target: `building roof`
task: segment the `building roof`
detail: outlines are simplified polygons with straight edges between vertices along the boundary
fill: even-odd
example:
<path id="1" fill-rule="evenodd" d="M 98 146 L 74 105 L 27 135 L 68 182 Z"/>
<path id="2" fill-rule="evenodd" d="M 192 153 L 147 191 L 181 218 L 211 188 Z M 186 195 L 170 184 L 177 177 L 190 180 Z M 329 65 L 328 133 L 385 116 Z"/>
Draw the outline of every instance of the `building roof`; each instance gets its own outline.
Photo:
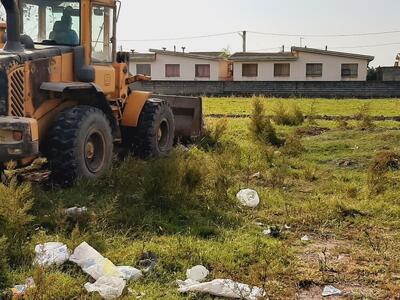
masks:
<path id="1" fill-rule="evenodd" d="M 155 53 L 155 54 L 172 56 L 181 57 L 198 59 L 211 60 L 224 60 L 224 58 L 222 57 L 218 57 L 214 55 L 214 56 L 209 54 L 211 53 L 209 51 L 208 54 L 202 54 L 187 52 L 189 53 L 177 51 L 162 50 L 156 49 L 151 49 L 148 51 Z"/>
<path id="2" fill-rule="evenodd" d="M 264 53 L 246 52 L 238 52 L 230 56 L 230 59 L 236 62 L 252 62 L 273 61 L 292 61 L 297 60 L 297 57 L 292 54 L 294 53 L 288 52 Z"/>
<path id="3" fill-rule="evenodd" d="M 292 52 L 304 52 L 317 54 L 334 56 L 352 58 L 356 59 L 360 59 L 370 61 L 374 60 L 375 56 L 364 55 L 351 53 L 341 52 L 326 50 L 312 48 L 300 47 L 292 47 Z"/>
<path id="4" fill-rule="evenodd" d="M 154 53 L 137 53 L 135 52 L 130 54 L 130 61 L 137 62 L 152 62 L 156 60 L 156 57 Z"/>
<path id="5" fill-rule="evenodd" d="M 206 56 L 210 56 L 214 57 L 223 58 L 223 57 L 225 54 L 225 52 L 219 51 L 208 51 L 206 52 L 188 52 L 191 54 Z"/>

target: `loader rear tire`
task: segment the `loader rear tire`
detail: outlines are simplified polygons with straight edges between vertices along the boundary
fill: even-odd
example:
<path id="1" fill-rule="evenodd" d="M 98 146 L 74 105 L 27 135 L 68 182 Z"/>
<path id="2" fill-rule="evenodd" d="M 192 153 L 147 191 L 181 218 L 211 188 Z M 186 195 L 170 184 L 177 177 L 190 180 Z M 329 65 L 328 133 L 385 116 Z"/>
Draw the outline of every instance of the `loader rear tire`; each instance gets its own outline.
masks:
<path id="1" fill-rule="evenodd" d="M 159 157 L 167 156 L 173 148 L 174 142 L 175 123 L 172 109 L 166 101 L 157 99 L 150 99 L 145 104 L 140 115 L 139 120 L 138 127 L 134 130 L 132 147 L 135 154 L 136 155 L 142 158 Z"/>
<path id="2" fill-rule="evenodd" d="M 82 178 L 95 179 L 102 175 L 111 167 L 113 154 L 113 140 L 111 128 L 108 119 L 102 111 L 96 108 L 89 106 L 78 106 L 66 110 L 60 113 L 51 130 L 48 137 L 45 153 L 47 157 L 53 180 L 62 185 L 69 185 L 73 184 L 75 180 Z"/>

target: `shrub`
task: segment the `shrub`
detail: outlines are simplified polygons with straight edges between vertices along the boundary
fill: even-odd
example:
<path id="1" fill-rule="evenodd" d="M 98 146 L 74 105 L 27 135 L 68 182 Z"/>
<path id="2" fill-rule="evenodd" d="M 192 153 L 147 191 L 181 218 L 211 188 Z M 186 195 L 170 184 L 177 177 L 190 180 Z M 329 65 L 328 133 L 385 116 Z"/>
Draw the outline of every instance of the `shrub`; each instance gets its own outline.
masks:
<path id="1" fill-rule="evenodd" d="M 368 170 L 368 186 L 371 193 L 378 194 L 383 192 L 387 183 L 387 178 L 386 173 L 390 171 L 399 169 L 400 154 L 396 152 L 390 151 L 383 151 L 376 154 L 376 155 L 370 164 Z"/>
<path id="2" fill-rule="evenodd" d="M 3 236 L 4 237 L 0 237 L 0 291 L 5 288 L 10 284 L 9 272 L 10 270 L 8 262 L 7 253 L 8 244 L 7 243 L 7 238 Z M 0 297 L 1 299 L 1 294 Z"/>
<path id="3" fill-rule="evenodd" d="M 288 108 L 285 107 L 282 102 L 280 102 L 274 112 L 275 112 L 275 116 L 273 118 L 274 122 L 279 125 L 296 126 L 301 125 L 304 121 L 304 116 L 300 108 L 296 104 L 292 105 Z"/>
<path id="4" fill-rule="evenodd" d="M 254 137 L 263 142 L 267 144 L 270 144 L 274 146 L 282 146 L 283 142 L 277 135 L 276 131 L 272 124 L 270 119 L 265 113 L 265 108 L 263 104 L 259 98 L 255 98 L 253 102 L 253 108 L 251 116 L 251 120 L 249 128 L 250 132 L 254 135 Z"/>
<path id="5" fill-rule="evenodd" d="M 359 108 L 358 112 L 355 116 L 356 119 L 359 120 L 359 124 L 358 125 L 359 129 L 364 130 L 369 130 L 374 128 L 376 126 L 375 125 L 370 114 L 370 103 L 369 102 L 362 104 Z"/>
<path id="6" fill-rule="evenodd" d="M 199 146 L 205 150 L 209 151 L 210 150 L 217 148 L 221 146 L 221 140 L 227 129 L 227 120 L 225 119 L 221 119 L 216 122 L 215 126 L 211 127 L 206 127 L 204 130 L 204 134 L 202 138 L 199 143 Z"/>
<path id="7" fill-rule="evenodd" d="M 29 232 L 27 225 L 32 222 L 33 218 L 29 213 L 29 211 L 32 207 L 33 203 L 31 186 L 29 184 L 17 185 L 16 180 L 12 180 L 9 186 L 0 185 L 0 236 L 5 236 L 8 240 L 7 255 L 12 265 L 18 265 L 25 262 L 25 260 L 30 258 L 30 253 L 25 253 L 26 249 L 22 246 L 25 244 L 26 238 Z"/>
<path id="8" fill-rule="evenodd" d="M 307 118 L 307 121 L 308 125 L 312 126 L 316 126 L 319 124 L 316 121 L 317 116 L 316 115 L 316 111 L 315 104 L 316 104 L 315 100 L 313 100 L 310 106 Z"/>
<path id="9" fill-rule="evenodd" d="M 285 143 L 283 149 L 283 153 L 287 154 L 288 155 L 296 156 L 302 153 L 305 149 L 303 145 L 299 136 L 300 135 L 292 134 L 286 138 Z"/>

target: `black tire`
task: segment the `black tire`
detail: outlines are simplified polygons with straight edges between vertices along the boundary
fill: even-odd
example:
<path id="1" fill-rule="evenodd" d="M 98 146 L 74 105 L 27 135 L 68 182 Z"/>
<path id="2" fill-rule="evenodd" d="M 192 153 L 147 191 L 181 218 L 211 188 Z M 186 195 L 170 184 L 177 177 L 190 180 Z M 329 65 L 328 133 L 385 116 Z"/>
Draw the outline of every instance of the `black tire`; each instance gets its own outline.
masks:
<path id="1" fill-rule="evenodd" d="M 127 130 L 127 139 L 134 154 L 142 158 L 157 157 L 167 156 L 173 148 L 174 142 L 175 122 L 172 110 L 167 102 L 159 99 L 150 99 L 145 104 L 139 118 L 138 127 L 132 130 Z"/>
<path id="2" fill-rule="evenodd" d="M 61 112 L 52 127 L 49 133 L 44 152 L 47 157 L 52 175 L 54 181 L 63 185 L 69 185 L 79 178 L 95 179 L 102 175 L 111 167 L 113 154 L 113 140 L 111 128 L 108 120 L 105 114 L 99 109 L 89 106 L 77 106 Z"/>

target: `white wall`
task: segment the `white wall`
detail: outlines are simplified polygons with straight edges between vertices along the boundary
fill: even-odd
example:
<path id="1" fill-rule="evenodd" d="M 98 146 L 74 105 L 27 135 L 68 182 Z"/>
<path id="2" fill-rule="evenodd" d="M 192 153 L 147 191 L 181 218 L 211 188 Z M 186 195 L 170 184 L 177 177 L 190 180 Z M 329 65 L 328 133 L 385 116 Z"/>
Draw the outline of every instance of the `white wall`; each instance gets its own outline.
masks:
<path id="1" fill-rule="evenodd" d="M 218 81 L 220 76 L 220 62 L 218 61 L 192 58 L 158 54 L 156 56 L 156 61 L 147 63 L 151 64 L 151 78 L 154 80 L 164 80 L 197 81 Z M 195 64 L 210 64 L 210 78 L 195 78 Z M 180 77 L 165 77 L 165 64 L 180 64 Z M 136 75 L 136 64 L 148 64 L 144 62 L 142 63 L 130 62 L 130 70 L 131 74 Z"/>
<path id="2" fill-rule="evenodd" d="M 365 81 L 367 76 L 367 70 L 368 62 L 364 60 L 326 55 L 310 53 L 299 53 L 298 60 L 294 61 L 280 62 L 282 61 L 270 62 L 258 62 L 258 77 L 242 77 L 242 62 L 234 62 L 234 81 L 341 81 L 345 80 L 360 81 Z M 353 63 L 358 63 L 358 78 L 342 78 L 341 73 L 341 64 L 350 64 Z M 306 63 L 323 63 L 323 72 L 322 77 L 306 77 Z M 274 63 L 290 63 L 290 77 L 274 77 Z M 245 62 L 249 64 L 253 62 Z"/>

